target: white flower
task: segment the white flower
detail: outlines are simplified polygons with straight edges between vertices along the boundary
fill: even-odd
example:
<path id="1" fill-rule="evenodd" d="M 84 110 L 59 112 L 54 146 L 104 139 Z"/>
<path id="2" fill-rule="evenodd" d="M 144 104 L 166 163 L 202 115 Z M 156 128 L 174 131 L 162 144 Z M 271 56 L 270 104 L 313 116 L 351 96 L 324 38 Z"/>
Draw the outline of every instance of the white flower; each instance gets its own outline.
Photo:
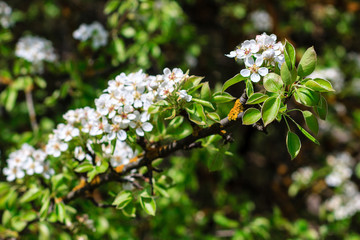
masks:
<path id="1" fill-rule="evenodd" d="M 34 36 L 27 36 L 19 39 L 16 45 L 16 49 L 15 54 L 16 56 L 24 59 L 32 63 L 34 67 L 36 72 L 43 73 L 43 61 L 52 62 L 56 61 L 56 56 L 51 42 L 43 38 L 38 37 Z"/>
<path id="2" fill-rule="evenodd" d="M 24 177 L 25 175 L 24 171 L 19 167 L 14 165 L 15 166 L 9 166 L 4 168 L 3 171 L 4 175 L 6 175 L 7 182 L 8 181 L 12 181 L 16 179 L 16 178 L 20 179 Z"/>
<path id="3" fill-rule="evenodd" d="M 165 68 L 163 71 L 165 80 L 174 82 L 176 83 L 181 81 L 185 75 L 184 74 L 182 70 L 178 68 L 174 68 L 173 70 L 168 69 L 170 68 Z"/>
<path id="4" fill-rule="evenodd" d="M 148 121 L 150 116 L 145 112 L 141 114 L 137 111 L 133 111 L 135 112 L 131 114 L 129 114 L 129 118 L 131 121 L 129 125 L 130 125 L 130 127 L 135 129 L 137 135 L 140 136 L 144 136 L 144 132 L 148 132 L 152 131 L 153 127 L 154 126 L 150 123 L 146 121 Z"/>
<path id="5" fill-rule="evenodd" d="M 24 169 L 26 169 L 26 173 L 29 175 L 33 175 L 35 173 L 39 174 L 43 172 L 44 168 L 42 163 L 37 161 L 35 161 L 31 158 L 28 158 L 28 159 L 24 166 Z"/>
<path id="6" fill-rule="evenodd" d="M 237 55 L 236 57 L 240 59 L 246 59 L 251 57 L 251 56 L 259 51 L 259 47 L 256 42 L 256 41 L 252 39 L 253 40 L 247 40 L 242 43 L 240 49 L 236 51 Z"/>
<path id="7" fill-rule="evenodd" d="M 2 1 L 0 1 L 0 25 L 5 28 L 9 28 L 10 27 L 12 23 L 11 18 L 12 8 L 4 2 Z"/>
<path id="8" fill-rule="evenodd" d="M 86 155 L 81 146 L 77 146 L 76 148 L 75 146 L 74 153 L 74 157 L 78 160 L 80 161 L 84 160 Z"/>
<path id="9" fill-rule="evenodd" d="M 255 62 L 254 61 L 252 57 L 246 59 L 245 64 L 248 68 L 249 69 L 244 69 L 240 71 L 240 74 L 245 77 L 249 77 L 250 76 L 251 81 L 255 82 L 259 82 L 260 80 L 260 75 L 263 76 L 267 75 L 268 73 L 268 69 L 265 67 L 261 67 L 261 66 L 263 62 L 263 58 L 257 58 Z"/>
<path id="10" fill-rule="evenodd" d="M 268 12 L 267 12 L 263 10 L 258 10 L 251 13 L 250 18 L 253 24 L 255 29 L 259 31 L 267 31 L 272 29 L 273 25 L 273 23 L 271 17 Z"/>
<path id="11" fill-rule="evenodd" d="M 81 24 L 79 28 L 73 32 L 73 37 L 78 40 L 83 41 L 87 41 L 85 40 L 91 39 L 91 43 L 93 48 L 96 49 L 107 44 L 108 33 L 104 28 L 99 22 L 93 22 L 93 23 L 89 25 L 85 24 Z"/>
<path id="12" fill-rule="evenodd" d="M 190 102 L 192 100 L 192 96 L 187 94 L 186 90 L 180 90 L 179 93 L 179 97 L 187 101 L 188 102 Z"/>
<path id="13" fill-rule="evenodd" d="M 61 152 L 63 152 L 67 150 L 68 148 L 68 144 L 60 141 L 61 140 L 55 139 L 51 139 L 46 146 L 46 153 L 55 157 L 59 157 L 61 154 Z"/>

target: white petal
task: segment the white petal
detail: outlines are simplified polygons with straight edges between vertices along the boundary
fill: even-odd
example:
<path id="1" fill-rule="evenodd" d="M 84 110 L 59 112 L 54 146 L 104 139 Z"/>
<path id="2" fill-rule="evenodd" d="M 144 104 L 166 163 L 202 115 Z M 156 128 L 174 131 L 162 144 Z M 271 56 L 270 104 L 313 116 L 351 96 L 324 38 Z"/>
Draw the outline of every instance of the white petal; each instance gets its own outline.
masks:
<path id="1" fill-rule="evenodd" d="M 253 73 L 250 78 L 251 80 L 251 81 L 255 82 L 259 82 L 260 80 L 260 75 L 256 73 Z"/>
<path id="2" fill-rule="evenodd" d="M 124 130 L 120 130 L 117 134 L 118 139 L 121 141 L 122 141 L 126 140 L 127 136 L 126 132 Z"/>
<path id="3" fill-rule="evenodd" d="M 231 51 L 229 54 L 225 54 L 226 57 L 233 58 L 236 56 L 236 52 L 235 51 Z"/>
<path id="4" fill-rule="evenodd" d="M 152 124 L 148 122 L 144 122 L 142 125 L 142 129 L 146 132 L 150 132 L 153 128 L 153 125 Z"/>
<path id="5" fill-rule="evenodd" d="M 258 73 L 262 76 L 264 76 L 268 74 L 268 69 L 266 67 L 262 67 L 258 69 Z"/>
<path id="6" fill-rule="evenodd" d="M 263 61 L 263 59 L 264 58 L 260 57 L 258 59 L 257 57 L 255 64 L 257 65 L 255 66 L 259 66 L 258 67 L 262 65 Z"/>
<path id="7" fill-rule="evenodd" d="M 247 59 L 246 57 L 245 64 L 247 66 L 253 66 L 254 64 L 254 59 L 252 57 L 248 57 Z"/>
<path id="8" fill-rule="evenodd" d="M 248 69 L 242 69 L 240 72 L 240 73 L 243 77 L 247 77 L 250 76 L 250 70 Z"/>
<path id="9" fill-rule="evenodd" d="M 141 128 L 137 128 L 136 130 L 136 134 L 139 136 L 144 136 L 144 132 Z"/>

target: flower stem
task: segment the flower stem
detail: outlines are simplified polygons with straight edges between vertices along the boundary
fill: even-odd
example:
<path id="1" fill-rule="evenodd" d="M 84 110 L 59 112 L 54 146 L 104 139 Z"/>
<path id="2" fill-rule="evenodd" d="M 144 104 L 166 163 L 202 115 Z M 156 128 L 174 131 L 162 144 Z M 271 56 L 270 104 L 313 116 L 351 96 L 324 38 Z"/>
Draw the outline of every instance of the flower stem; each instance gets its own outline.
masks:
<path id="1" fill-rule="evenodd" d="M 29 115 L 30 120 L 32 128 L 32 130 L 36 133 L 38 130 L 38 125 L 36 119 L 36 114 L 34 106 L 32 94 L 31 90 L 25 90 L 26 101 Z"/>

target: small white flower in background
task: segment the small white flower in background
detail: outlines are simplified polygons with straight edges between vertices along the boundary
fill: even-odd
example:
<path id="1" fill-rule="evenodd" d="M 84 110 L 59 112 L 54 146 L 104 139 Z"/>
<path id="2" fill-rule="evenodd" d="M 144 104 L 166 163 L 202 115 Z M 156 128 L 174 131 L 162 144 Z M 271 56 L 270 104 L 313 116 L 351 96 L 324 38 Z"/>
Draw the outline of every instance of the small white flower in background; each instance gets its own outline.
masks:
<path id="1" fill-rule="evenodd" d="M 292 177 L 293 181 L 298 182 L 303 184 L 307 184 L 311 182 L 310 181 L 313 175 L 313 169 L 310 167 L 303 167 L 296 170 L 291 176 L 291 179 Z"/>
<path id="2" fill-rule="evenodd" d="M 168 69 L 170 68 L 166 68 L 163 70 L 165 81 L 171 81 L 177 83 L 181 81 L 183 79 L 184 75 L 183 71 L 182 70 L 178 68 L 174 68 L 173 70 Z"/>
<path id="3" fill-rule="evenodd" d="M 54 139 L 50 139 L 46 146 L 46 153 L 55 157 L 59 157 L 61 154 L 61 152 L 63 152 L 67 150 L 68 148 L 68 144 L 64 142 L 63 143 L 60 139 L 52 138 Z"/>
<path id="4" fill-rule="evenodd" d="M 247 68 L 240 71 L 240 74 L 245 77 L 249 77 L 250 76 L 251 81 L 255 82 L 259 82 L 261 78 L 260 75 L 263 76 L 267 75 L 268 73 L 268 68 L 260 66 L 263 64 L 263 58 L 257 58 L 255 62 L 254 63 L 254 59 L 251 57 L 245 60 L 245 64 Z"/>
<path id="5" fill-rule="evenodd" d="M 0 1 L 0 25 L 4 28 L 9 28 L 11 25 L 12 24 L 11 19 L 12 8 L 4 2 L 2 1 Z"/>
<path id="6" fill-rule="evenodd" d="M 86 155 L 81 146 L 77 146 L 76 148 L 75 146 L 74 153 L 74 157 L 78 160 L 80 161 L 84 160 Z"/>
<path id="7" fill-rule="evenodd" d="M 91 24 L 87 25 L 88 24 L 81 24 L 79 28 L 73 32 L 73 37 L 78 40 L 83 41 L 91 40 L 92 48 L 97 49 L 102 46 L 106 46 L 108 37 L 108 33 L 105 29 L 99 22 L 96 21 Z"/>
<path id="8" fill-rule="evenodd" d="M 45 176 L 45 169 L 47 169 L 50 167 L 46 167 L 48 163 L 45 162 L 47 156 L 45 152 L 40 149 L 35 149 L 28 144 L 23 144 L 21 148 L 16 151 L 11 153 L 7 161 L 8 166 L 3 170 L 4 175 L 7 177 L 7 181 L 12 181 L 16 179 L 20 179 L 27 175 L 41 174 Z"/>
<path id="9" fill-rule="evenodd" d="M 255 11 L 250 14 L 250 18 L 255 29 L 259 31 L 268 31 L 272 29 L 273 27 L 273 22 L 271 17 L 268 12 L 267 12 L 263 10 L 259 10 Z"/>
<path id="10" fill-rule="evenodd" d="M 54 49 L 50 41 L 40 37 L 34 36 L 27 36 L 19 39 L 16 45 L 15 55 L 20 58 L 22 58 L 32 63 L 34 68 L 37 73 L 41 73 L 44 71 L 43 62 L 45 61 L 50 62 L 54 62 L 57 58 L 54 52 Z"/>

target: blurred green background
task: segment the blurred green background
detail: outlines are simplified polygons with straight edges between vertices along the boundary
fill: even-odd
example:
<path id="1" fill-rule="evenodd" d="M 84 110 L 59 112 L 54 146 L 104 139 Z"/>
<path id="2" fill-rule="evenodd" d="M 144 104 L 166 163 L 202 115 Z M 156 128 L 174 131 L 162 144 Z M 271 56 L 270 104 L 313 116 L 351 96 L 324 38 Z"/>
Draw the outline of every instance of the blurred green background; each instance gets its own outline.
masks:
<path id="1" fill-rule="evenodd" d="M 141 69 L 150 74 L 162 73 L 164 67 L 178 67 L 195 75 L 205 76 L 212 88 L 219 88 L 221 84 L 243 69 L 231 59 L 224 56 L 244 41 L 264 32 L 277 34 L 278 40 L 289 40 L 298 51 L 298 58 L 309 46 L 314 46 L 318 56 L 317 74 L 331 81 L 336 90 L 335 94 L 327 95 L 329 106 L 328 120 L 320 122 L 320 131 L 318 136 L 321 146 L 317 146 L 304 138 L 302 150 L 297 158 L 291 162 L 285 146 L 286 128 L 284 124 L 275 123 L 269 127 L 267 135 L 247 126 L 239 126 L 231 129 L 235 142 L 229 147 L 234 156 L 225 157 L 223 170 L 215 172 L 208 171 L 209 152 L 204 149 L 178 153 L 159 164 L 165 171 L 155 177 L 161 179 L 163 174 L 171 177 L 173 181 L 167 195 L 157 198 L 157 217 L 151 217 L 139 212 L 136 218 L 127 218 L 114 209 L 95 208 L 89 200 L 79 199 L 72 206 L 78 210 L 79 217 L 87 214 L 92 224 L 80 223 L 75 232 L 52 224 L 42 223 L 39 228 L 40 236 L 45 240 L 55 236 L 59 239 L 336 239 L 360 239 L 359 229 L 360 215 L 355 207 L 341 219 L 328 208 L 326 201 L 337 195 L 344 199 L 341 206 L 345 206 L 351 198 L 356 200 L 349 205 L 360 204 L 359 195 L 343 195 L 349 181 L 355 184 L 356 191 L 360 182 L 359 147 L 360 121 L 360 1 L 317 0 L 313 1 L 293 0 L 285 1 L 177 0 L 156 0 L 152 1 L 140 0 L 87 1 L 81 0 L 12 0 L 6 2 L 12 9 L 12 25 L 8 28 L 0 28 L 0 130 L 1 169 L 5 166 L 8 154 L 26 142 L 42 148 L 49 132 L 62 120 L 62 115 L 69 109 L 94 105 L 93 101 L 107 85 L 108 80 L 122 72 L 127 73 Z M 57 63 L 47 64 L 40 80 L 27 84 L 18 79 L 28 71 L 14 53 L 16 44 L 19 38 L 28 35 L 37 35 L 48 39 L 53 43 L 58 59 Z M 71 34 L 83 23 L 89 23 L 100 21 L 109 33 L 108 44 L 98 49 L 92 49 L 89 43 L 76 41 Z M 337 161 L 341 162 L 342 153 L 352 160 L 349 166 L 350 176 L 337 186 L 328 186 L 326 179 L 335 169 Z M 31 128 L 24 91 L 31 86 L 39 130 L 34 133 Z M 234 96 L 239 97 L 244 89 L 239 83 L 228 90 Z M 293 174 L 306 166 L 311 168 L 310 178 Z M 231 106 L 224 106 L 221 117 L 226 116 Z M 299 122 L 304 122 L 301 116 L 295 116 Z M 37 239 L 29 235 L 23 238 Z"/>

